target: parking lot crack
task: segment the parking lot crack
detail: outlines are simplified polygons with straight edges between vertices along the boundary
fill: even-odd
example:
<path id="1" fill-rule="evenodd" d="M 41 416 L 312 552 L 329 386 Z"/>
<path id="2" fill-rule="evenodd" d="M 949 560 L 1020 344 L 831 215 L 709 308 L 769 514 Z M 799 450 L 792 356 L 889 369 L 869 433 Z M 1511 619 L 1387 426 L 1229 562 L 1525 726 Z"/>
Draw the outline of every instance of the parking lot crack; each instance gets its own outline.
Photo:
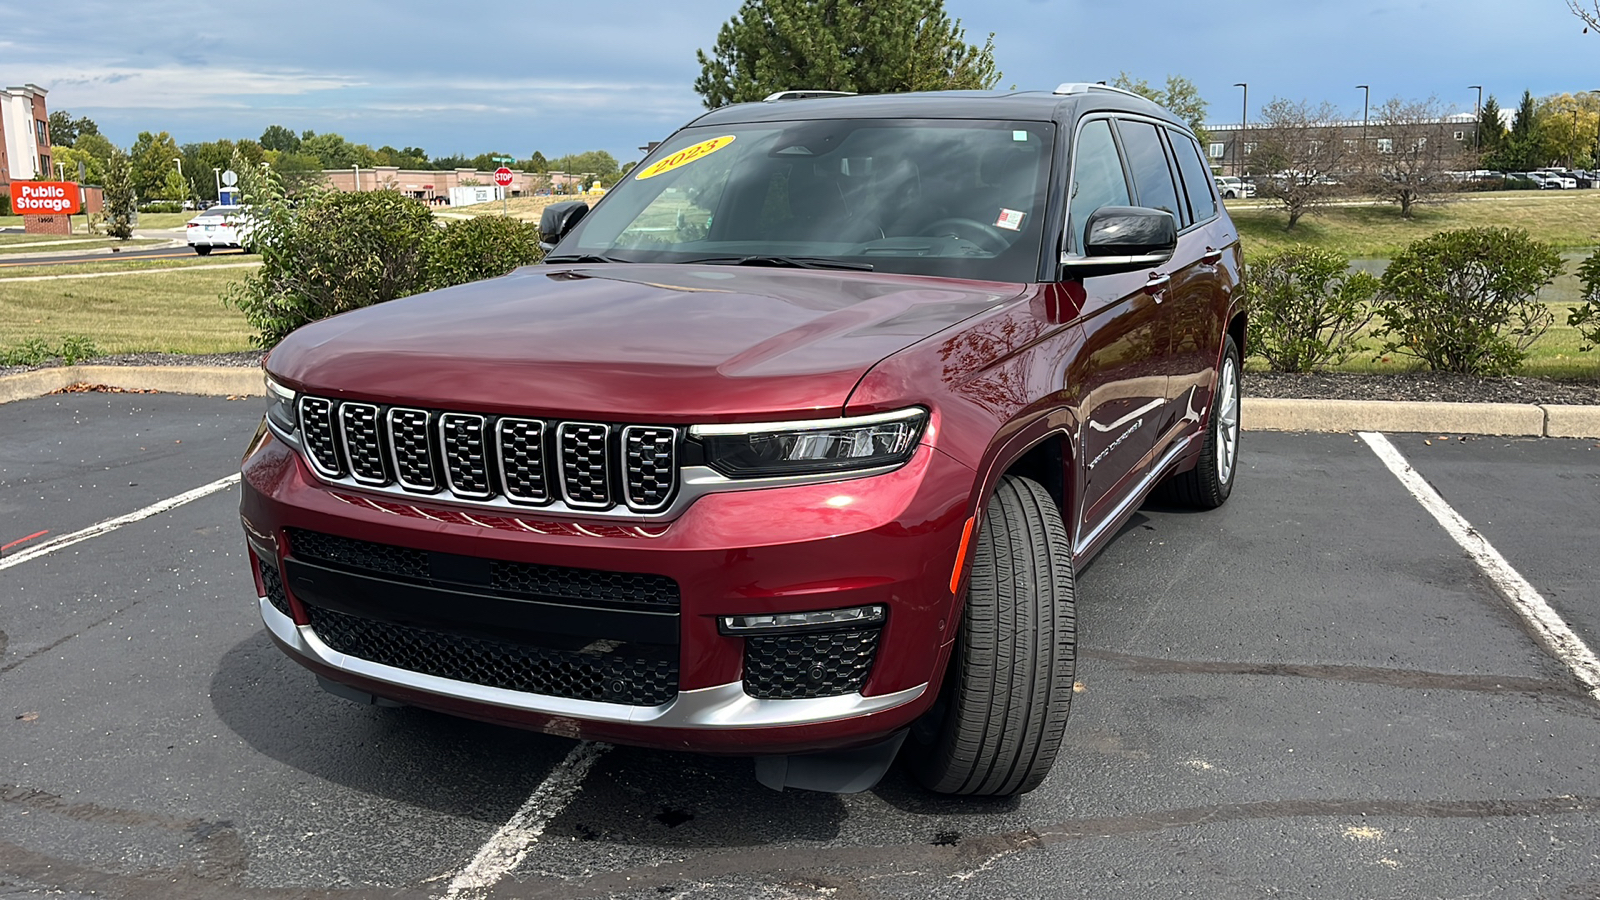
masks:
<path id="1" fill-rule="evenodd" d="M 1545 679 L 1514 676 L 1444 673 L 1405 669 L 1332 664 L 1254 663 L 1226 661 L 1178 660 L 1125 654 L 1101 650 L 1081 650 L 1080 657 L 1106 661 L 1120 670 L 1146 675 L 1204 674 L 1305 678 L 1330 681 L 1376 684 L 1390 687 L 1512 694 L 1551 694 L 1575 697 L 1584 696 L 1575 685 L 1564 679 Z"/>

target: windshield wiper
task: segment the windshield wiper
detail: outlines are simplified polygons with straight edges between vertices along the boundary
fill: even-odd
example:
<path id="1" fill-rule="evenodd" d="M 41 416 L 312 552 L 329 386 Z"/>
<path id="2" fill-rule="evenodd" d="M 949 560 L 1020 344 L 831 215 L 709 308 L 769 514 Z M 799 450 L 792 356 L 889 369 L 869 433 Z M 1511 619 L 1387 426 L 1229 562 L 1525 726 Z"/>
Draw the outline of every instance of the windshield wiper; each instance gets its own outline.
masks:
<path id="1" fill-rule="evenodd" d="M 684 264 L 737 265 L 804 268 L 809 269 L 840 269 L 866 271 L 874 271 L 874 265 L 867 263 L 851 262 L 829 258 L 774 255 L 753 255 L 747 256 L 713 257 L 687 260 Z"/>
<path id="2" fill-rule="evenodd" d="M 602 254 L 564 254 L 566 255 L 546 256 L 543 260 L 548 263 L 563 262 L 588 263 L 626 263 L 631 261 Z"/>

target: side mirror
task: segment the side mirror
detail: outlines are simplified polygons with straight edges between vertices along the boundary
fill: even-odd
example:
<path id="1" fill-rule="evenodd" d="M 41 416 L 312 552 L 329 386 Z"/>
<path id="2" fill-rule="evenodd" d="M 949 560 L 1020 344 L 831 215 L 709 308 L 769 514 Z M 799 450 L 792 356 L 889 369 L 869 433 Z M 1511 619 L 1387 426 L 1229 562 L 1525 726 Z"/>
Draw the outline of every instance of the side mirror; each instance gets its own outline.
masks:
<path id="1" fill-rule="evenodd" d="M 1162 210 L 1139 207 L 1105 206 L 1094 212 L 1087 222 L 1084 256 L 1062 255 L 1061 264 L 1071 270 L 1091 270 L 1097 275 L 1162 265 L 1172 258 L 1177 246 L 1177 224 L 1172 214 Z"/>
<path id="2" fill-rule="evenodd" d="M 546 251 L 554 249 L 555 245 L 579 223 L 589 210 L 588 204 L 583 201 L 567 201 L 547 206 L 542 213 L 539 227 L 541 247 Z"/>

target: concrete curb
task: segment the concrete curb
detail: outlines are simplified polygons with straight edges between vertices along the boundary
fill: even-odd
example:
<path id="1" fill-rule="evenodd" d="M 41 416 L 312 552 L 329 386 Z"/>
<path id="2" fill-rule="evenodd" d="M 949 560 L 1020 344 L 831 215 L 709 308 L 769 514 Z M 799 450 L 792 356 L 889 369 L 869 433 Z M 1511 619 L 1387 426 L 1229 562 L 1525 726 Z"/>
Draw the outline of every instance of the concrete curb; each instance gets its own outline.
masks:
<path id="1" fill-rule="evenodd" d="M 1241 424 L 1246 430 L 1269 431 L 1347 432 L 1366 431 L 1556 437 L 1600 438 L 1600 406 L 1579 406 L 1519 404 L 1279 399 L 1242 397 Z"/>
<path id="2" fill-rule="evenodd" d="M 263 376 L 260 367 L 121 366 L 82 365 L 46 369 L 0 377 L 0 404 L 43 396 L 70 385 L 79 383 L 100 384 L 127 389 L 146 389 L 169 393 L 221 396 L 264 396 Z"/>
<path id="3" fill-rule="evenodd" d="M 1600 438 L 1600 406 L 1282 399 L 1246 397 L 1242 399 L 1242 427 L 1252 431 L 1346 432 L 1366 431 L 1585 438 Z M 261 370 L 256 367 L 113 366 L 82 365 L 46 369 L 0 377 L 0 403 L 40 397 L 75 383 L 103 384 L 126 389 L 152 389 L 160 392 L 217 396 L 264 396 Z"/>

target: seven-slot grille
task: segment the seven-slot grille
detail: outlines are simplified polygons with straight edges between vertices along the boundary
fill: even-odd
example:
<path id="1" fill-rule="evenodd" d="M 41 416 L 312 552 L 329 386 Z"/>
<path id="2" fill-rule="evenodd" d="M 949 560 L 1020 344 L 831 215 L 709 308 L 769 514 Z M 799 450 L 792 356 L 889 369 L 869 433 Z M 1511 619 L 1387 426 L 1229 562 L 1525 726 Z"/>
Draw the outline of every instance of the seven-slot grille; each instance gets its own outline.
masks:
<path id="1" fill-rule="evenodd" d="M 602 423 L 562 422 L 416 409 L 302 396 L 298 402 L 303 447 L 317 472 L 327 478 L 350 480 L 358 484 L 484 502 L 502 497 L 515 504 L 544 505 L 559 499 L 573 509 L 601 511 L 624 505 L 636 512 L 656 512 L 668 507 L 676 492 L 678 428 L 651 426 L 616 427 Z"/>

